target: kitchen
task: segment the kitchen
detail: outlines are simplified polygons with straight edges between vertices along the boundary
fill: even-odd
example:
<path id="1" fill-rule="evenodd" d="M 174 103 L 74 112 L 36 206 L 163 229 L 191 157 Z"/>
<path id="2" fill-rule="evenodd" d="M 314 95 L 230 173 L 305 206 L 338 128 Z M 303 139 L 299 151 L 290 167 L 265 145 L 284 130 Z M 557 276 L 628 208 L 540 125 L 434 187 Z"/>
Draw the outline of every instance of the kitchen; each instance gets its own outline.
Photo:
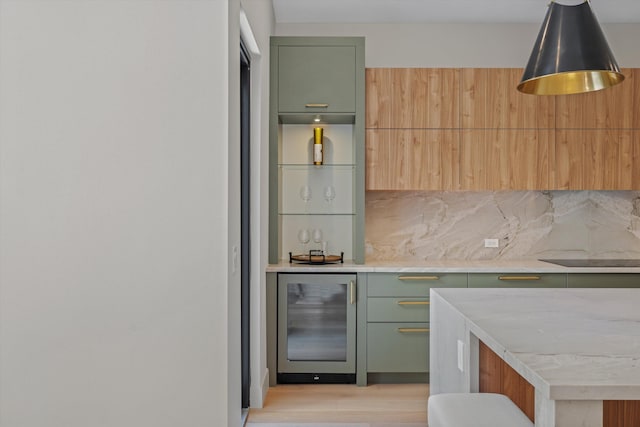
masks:
<path id="1" fill-rule="evenodd" d="M 240 7 L 244 9 L 259 51 L 253 69 L 256 75 L 256 138 L 253 205 L 255 210 L 253 266 L 252 402 L 260 407 L 268 388 L 265 294 L 268 242 L 268 78 L 269 36 L 365 36 L 367 68 L 523 68 L 546 8 L 522 22 L 446 23 L 454 20 L 426 23 L 279 23 L 266 0 L 129 2 L 95 1 L 82 3 L 57 0 L 47 2 L 3 0 L 0 4 L 0 142 L 1 203 L 0 394 L 0 426 L 82 425 L 104 413 L 102 425 L 170 426 L 177 425 L 239 425 L 239 297 L 234 250 L 238 245 L 236 182 L 237 99 L 229 88 L 239 86 L 233 72 L 240 35 Z M 369 193 L 366 201 L 367 257 L 410 259 L 445 254 L 446 247 L 456 247 L 450 258 L 492 257 L 507 246 L 516 260 L 532 253 L 555 259 L 555 249 L 573 249 L 567 235 L 600 257 L 622 246 L 629 258 L 638 252 L 634 234 L 624 224 L 635 224 L 633 191 L 582 191 L 559 192 L 504 192 Z M 603 25 L 621 67 L 640 68 L 636 44 L 640 31 L 637 21 Z M 454 217 L 428 218 L 434 204 L 447 212 L 469 212 L 468 220 L 486 220 L 486 232 L 473 225 L 442 244 L 439 236 L 419 230 L 436 219 L 459 225 Z M 528 227 L 550 231 L 550 224 L 562 226 L 543 243 L 525 232 Z M 637 6 L 630 2 L 624 6 L 627 19 L 638 18 Z M 499 248 L 484 248 L 484 238 L 499 239 Z M 593 4 L 602 18 L 606 4 Z M 392 228 L 383 213 L 398 222 Z M 469 208 L 481 206 L 478 216 Z M 409 212 L 421 208 L 419 217 Z"/>
<path id="2" fill-rule="evenodd" d="M 398 294 L 392 273 L 419 281 L 437 280 L 453 272 L 466 274 L 465 287 L 491 287 L 509 279 L 515 287 L 567 287 L 573 287 L 591 273 L 622 271 L 589 268 L 569 270 L 536 260 L 551 258 L 637 258 L 638 249 L 633 206 L 637 197 L 630 174 L 604 182 L 601 170 L 625 170 L 625 165 L 597 159 L 574 160 L 580 143 L 596 156 L 603 150 L 622 154 L 630 152 L 625 137 L 594 136 L 594 141 L 606 139 L 607 148 L 591 140 L 592 129 L 625 129 L 633 122 L 633 104 L 622 100 L 634 92 L 633 70 L 627 70 L 627 88 L 612 89 L 599 97 L 517 97 L 516 89 L 522 70 L 445 67 L 433 69 L 366 67 L 366 222 L 364 266 L 314 266 L 305 269 L 291 262 L 291 253 L 305 254 L 308 247 L 320 250 L 326 243 L 323 238 L 311 243 L 295 232 L 322 228 L 318 221 L 289 220 L 288 215 L 309 215 L 308 193 L 302 198 L 307 183 L 313 198 L 321 199 L 310 214 L 322 213 L 323 189 L 334 183 L 308 172 L 310 179 L 298 175 L 292 180 L 286 167 L 304 164 L 307 156 L 289 156 L 305 140 L 304 149 L 311 151 L 313 123 L 292 138 L 294 122 L 283 116 L 278 125 L 283 135 L 277 144 L 283 158 L 271 164 L 282 171 L 271 193 L 282 192 L 282 200 L 272 198 L 272 205 L 280 204 L 272 226 L 282 231 L 281 239 L 270 260 L 285 260 L 266 271 L 279 274 L 277 301 L 267 307 L 267 314 L 278 306 L 277 332 L 268 333 L 270 342 L 278 341 L 277 354 L 267 355 L 269 371 L 278 370 L 278 383 L 285 382 L 286 368 L 279 361 L 296 359 L 284 346 L 295 339 L 281 325 L 301 322 L 286 318 L 286 287 L 306 286 L 303 278 L 289 276 L 304 272 L 349 273 L 364 272 L 357 279 L 358 296 L 358 311 L 368 312 L 358 327 L 357 358 L 358 385 L 366 385 L 393 371 L 397 375 L 413 372 L 417 364 L 408 356 L 386 356 L 390 348 L 401 348 L 417 358 L 429 359 L 407 338 L 395 339 L 393 334 L 379 332 L 386 319 L 401 334 L 429 330 L 428 320 L 403 318 L 417 324 L 401 323 L 395 315 L 378 315 L 380 297 L 405 297 L 397 304 L 429 304 L 420 300 L 406 301 L 428 293 Z M 342 240 L 342 246 L 335 253 L 353 248 L 352 256 L 358 265 L 357 226 L 350 240 Z M 312 375 L 306 382 L 322 381 L 322 368 L 317 366 L 290 371 Z M 280 45 L 272 43 L 272 56 L 295 43 L 285 37 Z M 610 209 L 618 205 L 625 213 L 616 227 L 618 215 Z M 373 291 L 374 280 L 386 281 L 386 288 Z M 335 136 L 332 147 L 341 146 L 346 139 Z M 352 181 L 341 179 L 343 188 L 349 189 Z M 354 288 L 348 279 L 343 279 L 344 288 Z M 289 303 L 298 304 L 298 298 L 289 294 Z M 284 90 L 272 85 L 272 95 Z M 333 133 L 330 125 L 324 127 L 325 135 Z M 462 136 L 447 136 L 461 128 Z M 359 207 L 356 195 L 354 215 L 358 215 Z M 267 291 L 276 287 L 268 278 Z M 449 143 L 459 146 L 447 153 Z M 358 195 L 356 159 L 355 191 Z M 348 228 L 339 235 L 351 236 Z M 328 245 L 337 245 L 333 235 Z M 614 126 L 618 119 L 627 123 Z M 442 133 L 430 139 L 429 133 Z"/>

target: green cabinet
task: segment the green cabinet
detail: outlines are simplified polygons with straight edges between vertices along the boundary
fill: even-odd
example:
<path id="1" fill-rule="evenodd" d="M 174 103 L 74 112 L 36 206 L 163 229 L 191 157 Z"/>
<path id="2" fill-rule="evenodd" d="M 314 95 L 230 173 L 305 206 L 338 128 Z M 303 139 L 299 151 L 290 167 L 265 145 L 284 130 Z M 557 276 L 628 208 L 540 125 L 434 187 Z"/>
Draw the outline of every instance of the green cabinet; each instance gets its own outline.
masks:
<path id="1" fill-rule="evenodd" d="M 288 45 L 284 44 L 277 44 L 278 66 L 278 112 L 283 113 L 313 112 L 318 113 L 354 113 L 356 109 L 356 46 L 332 45 L 331 40 L 324 40 L 325 45 L 301 46 L 297 44 Z"/>
<path id="2" fill-rule="evenodd" d="M 309 250 L 326 250 L 326 255 L 344 255 L 344 260 L 360 264 L 364 263 L 365 152 L 364 131 L 364 100 L 365 92 L 364 37 L 271 37 L 270 123 L 269 138 L 269 263 L 274 264 L 290 260 L 289 255 L 308 255 Z M 314 130 L 317 126 L 323 129 L 322 143 L 323 164 L 314 164 Z"/>
<path id="3" fill-rule="evenodd" d="M 366 320 L 366 373 L 377 373 L 426 374 L 429 369 L 429 292 L 431 288 L 442 287 L 467 287 L 467 274 L 463 273 L 431 274 L 415 273 L 369 273 L 367 277 Z"/>
<path id="4" fill-rule="evenodd" d="M 468 273 L 468 288 L 475 288 L 499 287 L 508 288 L 520 288 L 524 287 L 541 288 L 563 288 L 567 286 L 567 281 L 566 274 L 552 273 L 506 273 L 502 274 L 488 273 Z"/>
<path id="5" fill-rule="evenodd" d="M 382 323 L 369 323 L 367 327 L 367 371 L 375 373 L 380 372 L 411 372 L 420 373 L 428 371 L 429 361 L 429 330 L 428 323 L 412 323 L 384 322 Z"/>
<path id="6" fill-rule="evenodd" d="M 568 273 L 567 283 L 568 287 L 573 288 L 640 288 L 640 274 L 630 273 Z"/>

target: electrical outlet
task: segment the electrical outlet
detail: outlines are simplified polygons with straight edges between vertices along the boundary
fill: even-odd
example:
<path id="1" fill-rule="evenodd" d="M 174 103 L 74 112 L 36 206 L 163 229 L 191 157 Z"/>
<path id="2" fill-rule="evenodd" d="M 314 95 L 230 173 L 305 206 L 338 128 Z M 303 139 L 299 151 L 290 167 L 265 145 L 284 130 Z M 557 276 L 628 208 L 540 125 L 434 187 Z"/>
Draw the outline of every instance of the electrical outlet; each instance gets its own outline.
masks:
<path id="1" fill-rule="evenodd" d="M 457 340 L 457 363 L 458 369 L 462 372 L 464 372 L 464 344 L 461 340 Z"/>
<path id="2" fill-rule="evenodd" d="M 499 246 L 499 239 L 484 239 L 484 247 L 487 248 L 498 248 Z"/>

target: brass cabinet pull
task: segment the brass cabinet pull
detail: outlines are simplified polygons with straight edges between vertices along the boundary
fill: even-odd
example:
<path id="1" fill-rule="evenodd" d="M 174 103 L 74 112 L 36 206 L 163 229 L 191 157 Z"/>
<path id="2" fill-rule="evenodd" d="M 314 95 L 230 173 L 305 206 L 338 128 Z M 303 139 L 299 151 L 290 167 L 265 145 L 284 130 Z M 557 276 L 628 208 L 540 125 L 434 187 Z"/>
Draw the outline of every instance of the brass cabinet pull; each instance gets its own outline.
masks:
<path id="1" fill-rule="evenodd" d="M 325 103 L 308 103 L 304 105 L 307 108 L 328 108 L 329 104 Z"/>
<path id="2" fill-rule="evenodd" d="M 431 303 L 428 301 L 398 301 L 397 304 L 400 305 L 428 305 Z"/>
<path id="3" fill-rule="evenodd" d="M 539 280 L 542 278 L 539 276 L 499 276 L 498 279 L 504 281 L 526 281 Z"/>
<path id="4" fill-rule="evenodd" d="M 356 300 L 356 293 L 355 282 L 356 281 L 352 280 L 350 282 L 350 304 L 355 304 Z"/>
<path id="5" fill-rule="evenodd" d="M 419 280 L 430 281 L 437 280 L 440 278 L 437 276 L 399 276 L 398 279 L 404 281 L 415 281 Z"/>
<path id="6" fill-rule="evenodd" d="M 430 332 L 430 329 L 428 328 L 399 328 L 398 327 L 397 332 L 402 333 L 423 333 Z"/>

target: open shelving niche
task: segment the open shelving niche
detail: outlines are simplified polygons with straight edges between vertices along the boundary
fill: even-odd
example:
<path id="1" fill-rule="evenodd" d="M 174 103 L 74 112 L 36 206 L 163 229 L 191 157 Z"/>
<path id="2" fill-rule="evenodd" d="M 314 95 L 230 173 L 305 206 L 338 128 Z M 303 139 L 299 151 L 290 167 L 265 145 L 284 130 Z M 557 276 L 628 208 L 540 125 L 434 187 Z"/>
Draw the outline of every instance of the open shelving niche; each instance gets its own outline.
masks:
<path id="1" fill-rule="evenodd" d="M 290 252 L 297 254 L 307 253 L 311 249 L 321 249 L 323 244 L 314 242 L 313 235 L 314 230 L 321 230 L 322 240 L 327 242 L 327 253 L 339 255 L 344 251 L 344 259 L 349 260 L 353 259 L 353 234 L 356 218 L 356 204 L 354 186 L 356 179 L 356 140 L 353 124 L 315 123 L 309 116 L 310 123 L 279 123 L 278 142 L 278 227 L 280 231 L 279 258 L 287 260 Z M 323 165 L 313 165 L 313 130 L 316 126 L 324 129 L 323 142 Z M 309 230 L 310 240 L 306 245 L 298 240 L 298 234 L 303 229 Z"/>

